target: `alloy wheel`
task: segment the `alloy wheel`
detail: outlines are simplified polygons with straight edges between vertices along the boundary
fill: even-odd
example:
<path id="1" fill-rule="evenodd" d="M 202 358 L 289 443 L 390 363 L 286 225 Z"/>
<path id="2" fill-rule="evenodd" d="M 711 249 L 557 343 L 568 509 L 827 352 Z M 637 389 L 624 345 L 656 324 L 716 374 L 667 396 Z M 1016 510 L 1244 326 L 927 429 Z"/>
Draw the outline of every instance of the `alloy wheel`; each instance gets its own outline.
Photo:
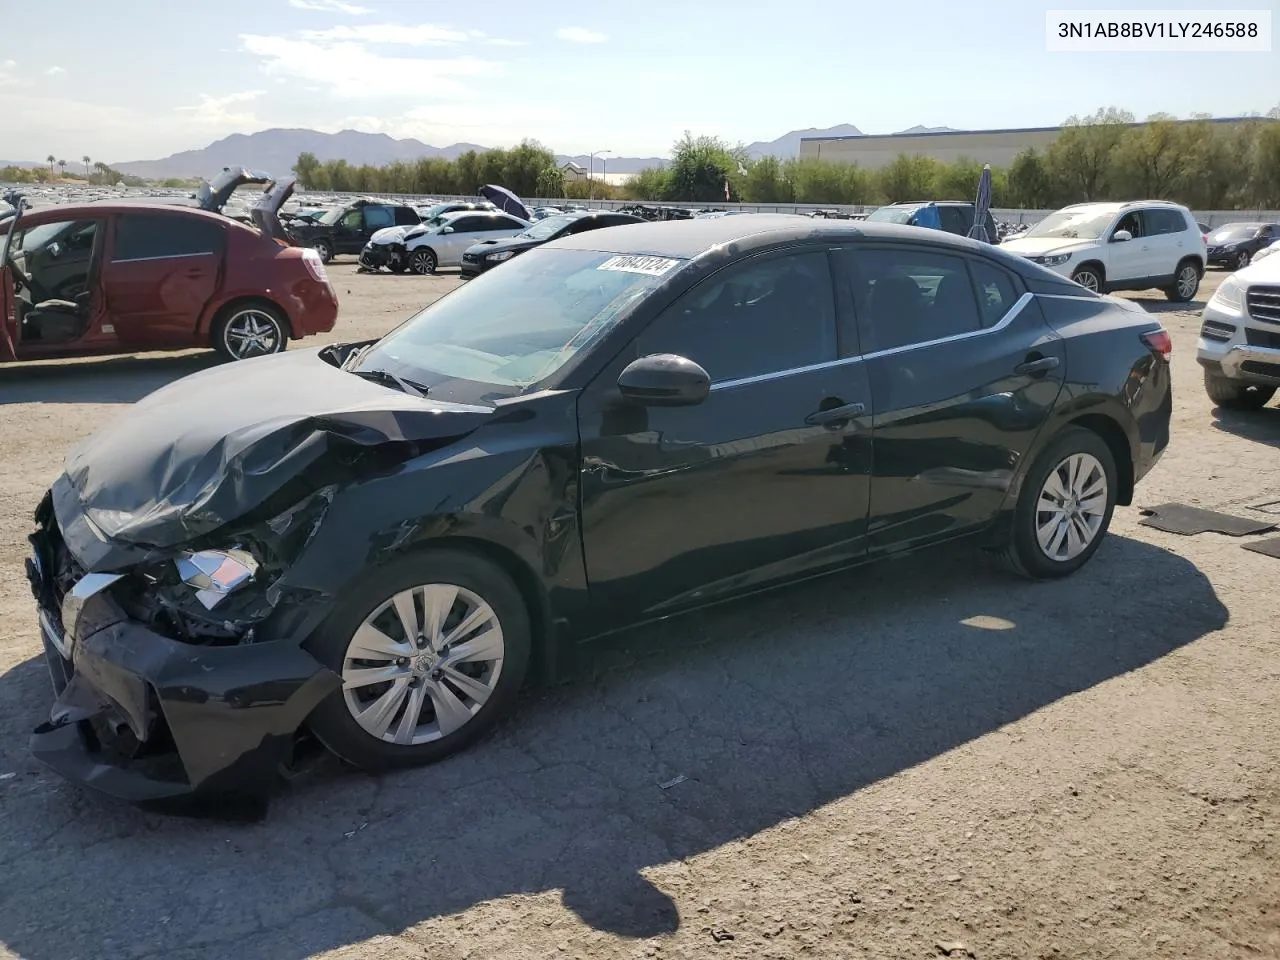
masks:
<path id="1" fill-rule="evenodd" d="M 1108 497 L 1107 476 L 1102 463 L 1090 453 L 1075 453 L 1065 458 L 1050 472 L 1041 489 L 1036 508 L 1036 538 L 1045 556 L 1054 561 L 1069 562 L 1082 554 L 1095 540 L 1106 516 Z"/>
<path id="2" fill-rule="evenodd" d="M 1250 254 L 1247 250 L 1242 250 L 1237 255 L 1235 262 L 1235 269 L 1239 270 L 1243 269 L 1249 265 L 1251 259 Z"/>
<path id="3" fill-rule="evenodd" d="M 1177 288 L 1179 296 L 1187 300 L 1193 297 L 1198 287 L 1199 281 L 1199 275 L 1197 269 L 1191 265 L 1187 265 L 1179 272 L 1177 280 Z"/>
<path id="4" fill-rule="evenodd" d="M 276 320 L 265 312 L 255 309 L 247 309 L 234 314 L 227 323 L 223 335 L 227 353 L 236 360 L 276 353 L 283 349 L 284 337 Z"/>
<path id="5" fill-rule="evenodd" d="M 423 275 L 434 273 L 436 269 L 437 263 L 435 256 L 430 250 L 418 250 L 410 257 L 410 267 L 413 273 Z"/>
<path id="6" fill-rule="evenodd" d="M 326 241 L 316 241 L 313 246 L 319 255 L 323 263 L 329 263 L 332 258 L 332 250 Z"/>
<path id="7" fill-rule="evenodd" d="M 397 593 L 367 616 L 348 643 L 342 666 L 343 695 L 348 711 L 364 731 L 379 740 L 399 745 L 414 745 L 439 740 L 463 728 L 481 709 L 493 693 L 501 675 L 505 651 L 504 633 L 494 608 L 475 592 L 453 584 L 431 583 Z"/>
<path id="8" fill-rule="evenodd" d="M 1092 292 L 1098 292 L 1099 286 L 1099 279 L 1097 275 L 1091 271 L 1087 270 L 1082 270 L 1072 278 L 1079 284 Z"/>

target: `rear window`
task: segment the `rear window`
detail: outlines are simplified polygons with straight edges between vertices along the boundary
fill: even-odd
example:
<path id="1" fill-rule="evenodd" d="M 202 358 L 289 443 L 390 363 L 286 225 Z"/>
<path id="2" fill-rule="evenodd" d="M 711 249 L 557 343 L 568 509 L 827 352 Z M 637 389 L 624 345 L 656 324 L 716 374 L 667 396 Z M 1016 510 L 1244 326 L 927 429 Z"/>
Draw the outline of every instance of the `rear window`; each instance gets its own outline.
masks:
<path id="1" fill-rule="evenodd" d="M 198 216 L 127 214 L 117 218 L 113 261 L 124 261 L 213 254 L 221 252 L 224 232 L 220 225 Z"/>

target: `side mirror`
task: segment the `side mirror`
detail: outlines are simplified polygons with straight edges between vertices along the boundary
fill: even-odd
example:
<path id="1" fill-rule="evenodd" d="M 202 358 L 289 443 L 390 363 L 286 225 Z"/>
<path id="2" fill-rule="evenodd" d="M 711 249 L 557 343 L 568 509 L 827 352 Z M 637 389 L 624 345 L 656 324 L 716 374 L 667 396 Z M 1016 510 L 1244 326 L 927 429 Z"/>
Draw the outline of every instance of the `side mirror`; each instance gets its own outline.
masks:
<path id="1" fill-rule="evenodd" d="M 451 234 L 455 232 L 454 228 L 450 226 L 445 226 L 441 228 L 440 233 L 443 235 Z"/>
<path id="2" fill-rule="evenodd" d="M 48 254 L 51 258 L 56 259 L 60 257 L 62 252 L 62 245 L 57 241 L 53 241 L 46 248 Z"/>
<path id="3" fill-rule="evenodd" d="M 624 398 L 649 406 L 690 406 L 700 404 L 709 395 L 710 379 L 706 370 L 691 360 L 674 354 L 655 354 L 636 359 L 623 370 L 617 381 L 620 392 Z"/>
<path id="4" fill-rule="evenodd" d="M 1122 229 L 1114 232 L 1111 238 L 1112 242 L 1124 242 L 1131 241 L 1133 237 L 1131 232 L 1127 230 Z"/>

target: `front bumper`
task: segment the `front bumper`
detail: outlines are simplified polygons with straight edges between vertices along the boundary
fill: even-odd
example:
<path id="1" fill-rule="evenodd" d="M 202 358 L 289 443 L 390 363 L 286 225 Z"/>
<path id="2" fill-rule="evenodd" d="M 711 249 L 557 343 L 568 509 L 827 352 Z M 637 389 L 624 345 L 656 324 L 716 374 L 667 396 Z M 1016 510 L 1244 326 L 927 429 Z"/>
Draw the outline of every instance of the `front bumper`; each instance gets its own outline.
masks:
<path id="1" fill-rule="evenodd" d="M 460 276 L 464 279 L 471 279 L 490 269 L 497 264 L 485 260 L 480 256 L 469 254 L 464 254 L 460 264 Z"/>
<path id="2" fill-rule="evenodd" d="M 75 561 L 64 555 L 56 523 L 46 505 L 41 529 L 31 537 L 34 554 L 27 571 L 37 601 L 40 629 L 56 697 L 48 721 L 36 728 L 29 743 L 33 756 L 63 776 L 117 798 L 137 803 L 171 800 L 199 793 L 265 796 L 291 758 L 296 736 L 306 717 L 323 698 L 340 685 L 340 679 L 294 642 L 278 641 L 232 645 L 197 645 L 174 640 L 127 616 L 111 595 L 110 578 L 91 573 L 78 579 L 89 588 L 61 592 L 56 571 Z"/>
<path id="3" fill-rule="evenodd" d="M 359 264 L 369 269 L 375 270 L 384 267 L 392 269 L 399 267 L 403 269 L 407 264 L 405 249 L 402 244 L 374 244 L 370 242 L 363 247 L 359 256 Z"/>
<path id="4" fill-rule="evenodd" d="M 1197 360 L 1202 367 L 1227 378 L 1267 386 L 1280 386 L 1280 324 L 1258 320 L 1244 312 L 1223 309 L 1210 302 L 1202 313 L 1202 324 L 1197 349 Z"/>

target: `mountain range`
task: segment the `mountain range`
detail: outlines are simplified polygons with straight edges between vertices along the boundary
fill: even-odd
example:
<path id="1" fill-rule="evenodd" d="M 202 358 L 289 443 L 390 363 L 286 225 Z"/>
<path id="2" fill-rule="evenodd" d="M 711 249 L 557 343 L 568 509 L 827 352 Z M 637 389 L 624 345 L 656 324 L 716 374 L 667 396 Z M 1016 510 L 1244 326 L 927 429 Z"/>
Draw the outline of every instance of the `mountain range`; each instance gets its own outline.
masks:
<path id="1" fill-rule="evenodd" d="M 438 148 L 415 139 L 397 139 L 382 133 L 368 133 L 351 130 L 329 133 L 306 129 L 274 128 L 250 134 L 232 134 L 201 149 L 183 151 L 160 159 L 116 162 L 109 165 L 124 174 L 150 179 L 209 177 L 226 166 L 243 166 L 279 175 L 291 170 L 301 152 L 310 152 L 322 161 L 344 159 L 354 165 L 383 165 L 396 161 L 412 161 L 424 157 L 439 157 L 451 160 L 470 150 L 485 151 L 488 147 L 463 141 Z M 771 141 L 756 141 L 745 147 L 752 159 L 770 155 L 782 158 L 798 156 L 801 138 L 814 137 L 860 136 L 862 131 L 849 123 L 830 127 L 793 130 Z M 666 165 L 666 157 L 607 157 L 607 170 L 612 173 L 634 173 L 645 168 Z M 562 165 L 571 161 L 582 167 L 601 167 L 600 156 L 593 160 L 585 155 L 561 155 L 556 158 Z M 952 128 L 915 126 L 903 133 L 938 132 Z M 38 161 L 14 162 L 21 167 L 44 166 Z"/>

